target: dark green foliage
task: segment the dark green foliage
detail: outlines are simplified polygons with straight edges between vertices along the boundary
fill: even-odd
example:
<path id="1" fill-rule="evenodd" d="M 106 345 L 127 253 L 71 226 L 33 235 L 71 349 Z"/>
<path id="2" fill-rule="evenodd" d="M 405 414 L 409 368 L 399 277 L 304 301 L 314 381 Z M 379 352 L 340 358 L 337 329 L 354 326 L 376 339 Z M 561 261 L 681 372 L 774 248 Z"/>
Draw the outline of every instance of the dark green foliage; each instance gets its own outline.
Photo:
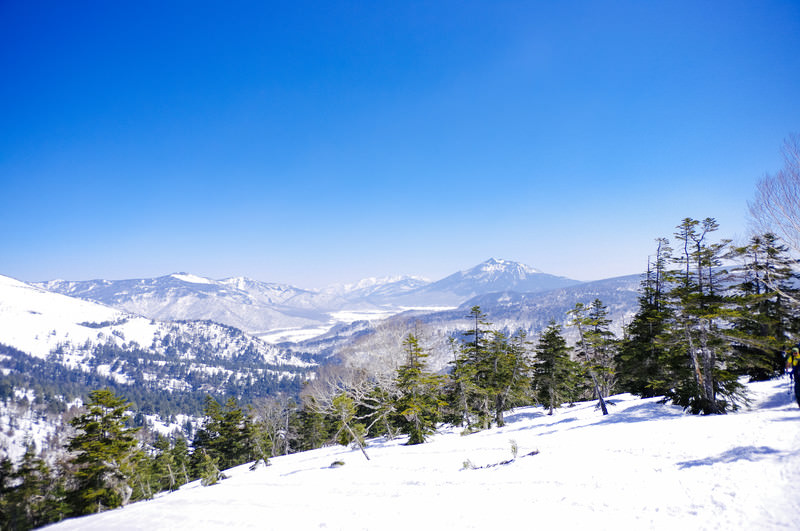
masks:
<path id="1" fill-rule="evenodd" d="M 523 402 L 529 386 L 528 374 L 527 345 L 524 333 L 520 332 L 510 339 L 502 332 L 492 331 L 479 307 L 475 306 L 471 310 L 470 317 L 475 326 L 463 334 L 465 339 L 457 350 L 447 384 L 445 397 L 450 411 L 444 419 L 455 424 L 465 425 L 469 431 L 491 427 L 493 420 L 499 427 L 504 424 L 503 412 Z"/>
<path id="2" fill-rule="evenodd" d="M 407 444 L 411 445 L 423 443 L 426 437 L 434 432 L 439 416 L 439 412 L 444 404 L 439 395 L 443 380 L 442 377 L 426 371 L 425 360 L 428 356 L 421 347 L 416 336 L 411 333 L 404 341 L 406 352 L 406 362 L 398 368 L 396 382 L 398 394 L 395 404 L 395 408 L 398 414 L 397 421 L 401 432 L 410 436 Z"/>
<path id="3" fill-rule="evenodd" d="M 208 486 L 216 484 L 220 480 L 225 478 L 218 467 L 218 459 L 212 458 L 204 448 L 195 449 L 193 456 L 194 462 L 194 468 L 196 476 L 200 478 L 201 485 Z"/>
<path id="4" fill-rule="evenodd" d="M 157 435 L 156 439 L 152 446 L 150 455 L 142 456 L 137 465 L 133 480 L 134 493 L 131 500 L 149 499 L 159 492 L 169 490 L 176 490 L 182 485 L 190 481 L 189 473 L 190 469 L 188 447 L 186 440 L 180 436 L 173 441 L 162 435 Z"/>
<path id="5" fill-rule="evenodd" d="M 666 239 L 659 238 L 654 262 L 648 264 L 648 269 L 641 284 L 639 303 L 639 310 L 625 330 L 625 336 L 620 345 L 615 362 L 617 369 L 618 389 L 645 397 L 664 396 L 672 387 L 672 379 L 666 347 L 658 340 L 665 332 L 672 311 L 666 302 L 666 292 L 667 286 L 666 273 L 671 250 Z"/>
<path id="6" fill-rule="evenodd" d="M 6 530 L 26 530 L 42 526 L 49 523 L 59 521 L 69 515 L 69 508 L 66 502 L 66 495 L 63 478 L 52 470 L 41 457 L 36 455 L 34 446 L 29 445 L 16 471 L 7 458 L 0 462 L 0 528 Z"/>
<path id="7" fill-rule="evenodd" d="M 572 398 L 580 370 L 577 364 L 571 360 L 569 355 L 570 351 L 562 335 L 560 326 L 552 320 L 550 324 L 542 334 L 536 347 L 536 354 L 533 364 L 532 388 L 539 402 L 552 414 L 554 409 L 560 406 L 564 402 Z"/>
<path id="8" fill-rule="evenodd" d="M 296 431 L 298 435 L 298 442 L 295 448 L 299 451 L 309 450 L 319 448 L 326 442 L 332 438 L 332 423 L 321 413 L 313 407 L 303 407 L 295 417 Z"/>
<path id="9" fill-rule="evenodd" d="M 701 221 L 685 218 L 678 227 L 674 238 L 680 245 L 673 256 L 666 240 L 661 239 L 654 271 L 649 269 L 642 287 L 639 311 L 628 328 L 617 361 L 621 389 L 645 396 L 663 395 L 694 413 L 714 414 L 736 409 L 743 399 L 739 375 L 746 374 L 753 379 L 769 378 L 781 373 L 783 360 L 780 351 L 798 332 L 797 306 L 795 302 L 797 279 L 785 248 L 770 234 L 753 237 L 745 247 L 731 248 L 729 240 L 714 242 L 709 239 L 719 226 L 712 217 Z M 728 271 L 722 268 L 723 260 L 738 258 L 743 265 Z M 666 270 L 666 262 L 678 265 L 676 270 Z"/>
<path id="10" fill-rule="evenodd" d="M 589 386 L 599 400 L 604 413 L 607 414 L 604 398 L 613 392 L 616 381 L 615 359 L 618 343 L 614 335 L 609 328 L 611 321 L 608 317 L 608 310 L 599 299 L 595 299 L 588 307 L 578 302 L 575 308 L 568 313 L 573 317 L 571 324 L 578 329 L 579 337 L 576 347 L 577 351 L 577 359 L 581 364 L 585 375 L 590 379 Z"/>
<path id="11" fill-rule="evenodd" d="M 500 332 L 494 332 L 488 347 L 489 356 L 485 361 L 485 368 L 483 372 L 483 384 L 489 393 L 495 424 L 499 427 L 505 426 L 503 412 L 513 407 L 526 403 L 530 386 L 528 351 L 528 343 L 524 331 L 519 331 L 509 339 L 506 335 Z"/>
<path id="12" fill-rule="evenodd" d="M 667 295 L 667 302 L 673 311 L 661 339 L 672 359 L 668 362 L 677 375 L 673 388 L 666 392 L 666 397 L 694 413 L 715 414 L 736 408 L 742 388 L 732 370 L 729 334 L 724 324 L 731 302 L 726 296 L 723 281 L 724 271 L 720 268 L 723 256 L 729 241 L 709 242 L 710 235 L 718 229 L 715 219 L 707 218 L 701 222 L 686 217 L 677 228 L 675 239 L 682 244 L 673 260 L 681 268 L 670 273 L 671 287 Z"/>
<path id="13" fill-rule="evenodd" d="M 743 263 L 736 271 L 738 284 L 734 285 L 736 305 L 730 317 L 732 324 L 731 334 L 736 338 L 733 345 L 735 356 L 735 373 L 749 375 L 752 380 L 765 380 L 782 374 L 784 367 L 784 359 L 781 352 L 793 337 L 797 337 L 800 330 L 800 322 L 793 301 L 798 299 L 798 275 L 792 268 L 795 261 L 788 256 L 788 248 L 780 243 L 774 234 L 769 233 L 752 237 L 747 245 L 733 249 L 733 255 Z"/>
<path id="14" fill-rule="evenodd" d="M 88 411 L 72 420 L 71 424 L 78 432 L 69 442 L 67 448 L 75 454 L 71 463 L 77 468 L 73 476 L 77 487 L 69 494 L 74 514 L 87 514 L 121 506 L 128 502 L 133 492 L 130 482 L 140 455 L 134 435 L 137 430 L 125 427 L 126 400 L 117 396 L 109 389 L 90 392 L 90 400 L 87 406 Z"/>
<path id="15" fill-rule="evenodd" d="M 235 399 L 230 397 L 223 408 L 213 397 L 208 396 L 206 400 L 204 425 L 197 432 L 194 439 L 194 468 L 207 464 L 206 456 L 223 470 L 253 460 L 255 455 L 253 444 L 254 431 L 251 419 L 238 405 Z M 195 473 L 200 476 L 199 472 Z"/>
<path id="16" fill-rule="evenodd" d="M 93 370 L 87 371 L 64 364 L 64 359 L 68 352 L 63 346 L 58 347 L 45 359 L 31 356 L 9 346 L 0 345 L 0 397 L 9 396 L 14 387 L 33 390 L 37 400 L 47 400 L 47 397 L 62 396 L 68 401 L 87 396 L 92 390 L 108 388 L 120 396 L 125 396 L 145 414 L 158 414 L 164 417 L 177 414 L 201 415 L 208 392 L 199 389 L 214 389 L 214 395 L 221 396 L 231 395 L 245 403 L 251 403 L 256 399 L 284 393 L 296 397 L 302 387 L 303 373 L 289 379 L 279 374 L 285 371 L 298 373 L 301 369 L 265 363 L 254 350 L 246 349 L 230 359 L 219 357 L 212 347 L 201 344 L 188 344 L 177 332 L 162 339 L 167 351 L 163 354 L 128 343 L 124 348 L 111 343 L 84 346 L 81 352 L 87 354 L 90 370 L 104 364 L 116 368 L 123 367 L 127 376 L 133 381 L 128 385 Z M 164 392 L 163 382 L 172 379 L 186 382 L 190 388 Z M 199 365 L 222 367 L 227 371 L 209 372 L 195 369 Z M 191 358 L 177 355 L 190 347 L 193 354 Z"/>

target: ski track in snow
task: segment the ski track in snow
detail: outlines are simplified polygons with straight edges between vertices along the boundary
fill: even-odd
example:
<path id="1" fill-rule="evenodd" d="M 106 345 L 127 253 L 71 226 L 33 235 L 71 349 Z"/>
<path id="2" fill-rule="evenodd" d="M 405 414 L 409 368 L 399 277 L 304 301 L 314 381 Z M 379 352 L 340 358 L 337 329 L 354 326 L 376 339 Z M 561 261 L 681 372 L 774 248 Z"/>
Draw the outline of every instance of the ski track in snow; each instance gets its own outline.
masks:
<path id="1" fill-rule="evenodd" d="M 443 430 L 424 445 L 403 446 L 404 439 L 370 441 L 368 462 L 358 450 L 336 446 L 271 459 L 271 465 L 250 471 L 247 464 L 227 471 L 228 478 L 210 488 L 192 482 L 178 491 L 120 509 L 56 524 L 51 529 L 64 530 L 332 529 L 345 530 L 456 529 L 565 529 L 588 528 L 593 530 L 692 529 L 759 530 L 798 529 L 799 502 L 793 492 L 800 479 L 800 411 L 789 394 L 787 379 L 750 384 L 751 405 L 737 413 L 706 418 L 685 414 L 680 408 L 624 394 L 611 398 L 610 415 L 603 417 L 592 402 L 559 409 L 550 417 L 540 408 L 522 408 L 507 415 L 507 426 L 464 436 L 456 429 Z M 511 440 L 518 444 L 518 457 L 507 465 L 496 465 L 511 458 Z M 337 459 L 345 462 L 344 467 L 330 468 Z M 466 460 L 481 468 L 463 469 Z"/>

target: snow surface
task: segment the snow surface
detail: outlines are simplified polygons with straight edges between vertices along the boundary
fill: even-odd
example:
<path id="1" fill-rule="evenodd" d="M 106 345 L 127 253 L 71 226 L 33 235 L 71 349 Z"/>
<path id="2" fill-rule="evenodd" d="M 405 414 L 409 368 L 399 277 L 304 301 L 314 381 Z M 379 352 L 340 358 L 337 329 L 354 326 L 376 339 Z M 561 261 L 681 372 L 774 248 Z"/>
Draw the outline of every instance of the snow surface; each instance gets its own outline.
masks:
<path id="1" fill-rule="evenodd" d="M 2 334 L 0 341 L 35 356 L 44 357 L 61 343 L 81 344 L 96 337 L 98 330 L 81 326 L 80 322 L 96 322 L 115 321 L 126 317 L 122 312 L 99 304 L 45 291 L 8 277 L 0 275 L 0 330 Z"/>
<path id="2" fill-rule="evenodd" d="M 51 527 L 58 530 L 207 529 L 336 529 L 340 530 L 477 529 L 590 529 L 594 530 L 689 529 L 798 529 L 800 502 L 794 491 L 800 480 L 800 412 L 789 393 L 788 379 L 749 385 L 752 401 L 750 407 L 734 414 L 705 417 L 686 415 L 680 408 L 626 395 L 615 396 L 608 416 L 603 417 L 592 402 L 564 408 L 549 417 L 539 408 L 524 408 L 507 415 L 507 427 L 462 436 L 457 429 L 446 429 L 421 446 L 403 446 L 404 439 L 370 441 L 368 462 L 358 450 L 337 446 L 271 459 L 271 466 L 250 471 L 247 464 L 227 471 L 228 479 L 207 488 L 194 482 L 173 493 L 97 515 L 66 521 Z M 518 457 L 509 464 L 498 464 L 511 458 L 512 440 L 518 447 Z M 345 461 L 342 467 L 331 467 L 333 461 Z M 467 460 L 476 468 L 463 468 Z"/>
<path id="3" fill-rule="evenodd" d="M 203 284 L 213 284 L 214 282 L 208 278 L 202 277 L 196 275 L 185 273 L 177 273 L 170 275 L 175 279 L 190 283 Z"/>

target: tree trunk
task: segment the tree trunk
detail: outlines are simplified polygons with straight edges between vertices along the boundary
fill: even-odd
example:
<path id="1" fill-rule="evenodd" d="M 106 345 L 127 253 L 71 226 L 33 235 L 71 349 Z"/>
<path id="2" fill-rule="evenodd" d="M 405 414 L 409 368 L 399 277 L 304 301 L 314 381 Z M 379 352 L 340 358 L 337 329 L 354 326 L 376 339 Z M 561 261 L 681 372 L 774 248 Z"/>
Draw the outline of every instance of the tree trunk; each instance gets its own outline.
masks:
<path id="1" fill-rule="evenodd" d="M 603 395 L 599 387 L 597 380 L 593 371 L 588 371 L 591 377 L 594 384 L 595 390 L 598 396 L 603 416 L 604 415 L 608 415 L 608 411 L 604 400 Z"/>

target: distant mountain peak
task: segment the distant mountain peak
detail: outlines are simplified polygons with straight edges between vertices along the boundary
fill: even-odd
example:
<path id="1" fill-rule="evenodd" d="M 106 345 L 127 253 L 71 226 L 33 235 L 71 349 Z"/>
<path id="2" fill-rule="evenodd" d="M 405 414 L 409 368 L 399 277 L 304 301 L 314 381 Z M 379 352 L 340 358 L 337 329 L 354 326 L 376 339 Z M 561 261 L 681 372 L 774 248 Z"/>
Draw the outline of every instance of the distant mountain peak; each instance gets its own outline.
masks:
<path id="1" fill-rule="evenodd" d="M 493 277 L 504 276 L 515 277 L 519 279 L 525 279 L 529 275 L 543 274 L 542 272 L 527 265 L 509 260 L 493 258 L 488 259 L 472 268 L 462 272 L 464 276 L 477 277 L 482 277 L 489 276 Z"/>

